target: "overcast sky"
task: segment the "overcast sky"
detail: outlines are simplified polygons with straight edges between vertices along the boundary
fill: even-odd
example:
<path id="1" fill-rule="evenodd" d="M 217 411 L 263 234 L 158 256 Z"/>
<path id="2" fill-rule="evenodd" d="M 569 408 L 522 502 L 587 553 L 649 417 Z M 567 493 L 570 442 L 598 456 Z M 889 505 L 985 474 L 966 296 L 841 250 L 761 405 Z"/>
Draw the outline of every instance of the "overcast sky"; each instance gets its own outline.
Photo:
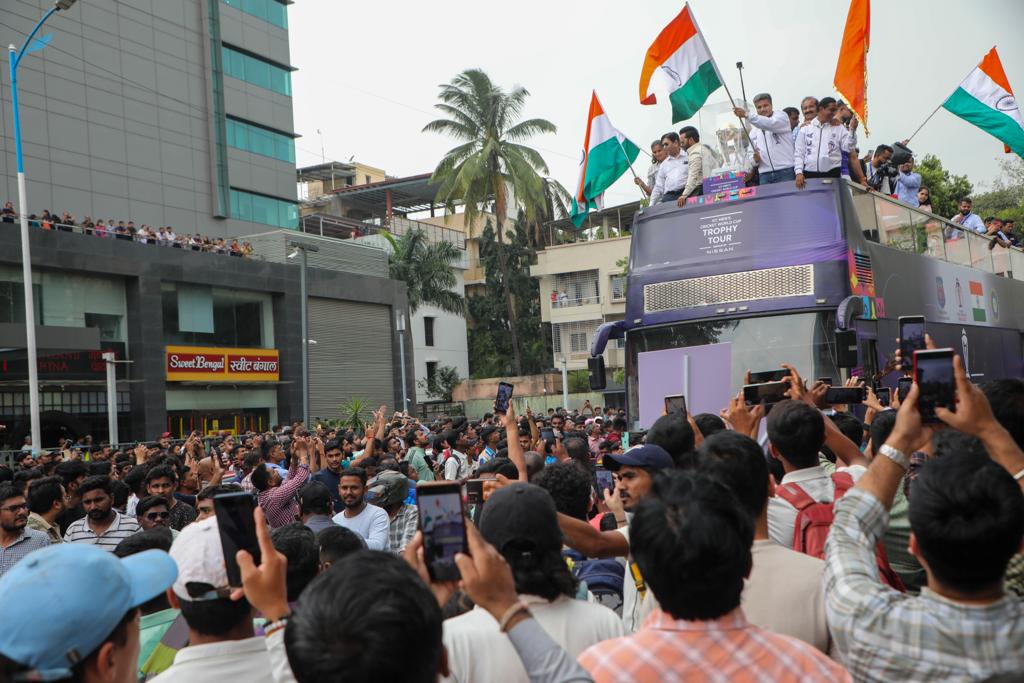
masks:
<path id="1" fill-rule="evenodd" d="M 667 97 L 654 106 L 639 105 L 638 80 L 645 51 L 656 35 L 682 8 L 680 0 L 529 0 L 493 5 L 473 0 L 356 3 L 333 0 L 301 0 L 289 8 L 294 100 L 299 166 L 321 162 L 320 129 L 328 160 L 347 161 L 350 157 L 400 176 L 431 171 L 453 141 L 421 130 L 433 118 L 438 86 L 466 68 L 481 67 L 501 86 L 523 85 L 531 94 L 525 116 L 547 118 L 559 127 L 557 134 L 536 137 L 531 144 L 542 152 L 553 176 L 570 190 L 575 182 L 590 91 L 595 88 L 613 124 L 641 146 L 673 127 Z M 941 103 L 993 45 L 997 46 L 1012 88 L 1024 99 L 1024 3 L 1020 0 L 874 0 L 868 74 L 869 138 L 860 137 L 861 150 L 908 136 Z M 740 85 L 734 62 L 743 60 L 747 98 L 762 90 L 772 93 L 776 107 L 797 106 L 802 95 L 833 96 L 832 80 L 848 6 L 847 0 L 775 0 L 767 2 L 692 0 L 691 7 L 732 93 L 739 99 Z M 978 188 L 996 179 L 1002 144 L 942 109 L 909 144 L 916 154 L 935 153 L 954 173 L 966 173 Z M 640 195 L 627 177 L 608 190 L 608 205 L 633 200 Z M 642 156 L 635 169 L 642 174 L 647 163 Z M 721 88 L 710 101 L 726 98 Z"/>

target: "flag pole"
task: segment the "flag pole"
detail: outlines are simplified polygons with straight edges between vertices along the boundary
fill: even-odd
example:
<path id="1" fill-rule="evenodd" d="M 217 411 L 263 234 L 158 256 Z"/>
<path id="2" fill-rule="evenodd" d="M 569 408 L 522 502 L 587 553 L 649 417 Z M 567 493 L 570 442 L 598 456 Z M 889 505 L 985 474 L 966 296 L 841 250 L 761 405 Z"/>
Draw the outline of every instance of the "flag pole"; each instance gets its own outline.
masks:
<path id="1" fill-rule="evenodd" d="M 636 173 L 632 166 L 632 162 L 630 161 L 628 155 L 625 150 L 620 139 L 616 135 L 616 140 L 624 156 L 627 160 L 630 172 L 631 172 L 635 180 L 639 180 L 639 177 Z M 644 199 L 648 198 L 647 194 L 644 191 L 638 184 L 637 186 L 641 193 Z"/>
<path id="2" fill-rule="evenodd" d="M 945 100 L 937 106 L 914 132 L 906 141 L 907 142 L 903 144 L 908 144 L 936 113 L 942 108 Z"/>

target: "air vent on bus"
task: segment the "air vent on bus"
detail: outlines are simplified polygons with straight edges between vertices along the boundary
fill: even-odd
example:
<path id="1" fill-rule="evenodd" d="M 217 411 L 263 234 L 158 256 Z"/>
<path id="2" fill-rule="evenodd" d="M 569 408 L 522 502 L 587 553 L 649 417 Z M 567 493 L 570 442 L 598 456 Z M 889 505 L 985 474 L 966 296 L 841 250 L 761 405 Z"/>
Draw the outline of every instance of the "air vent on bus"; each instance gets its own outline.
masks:
<path id="1" fill-rule="evenodd" d="M 709 276 L 645 285 L 644 290 L 644 311 L 648 313 L 702 306 L 751 301 L 794 296 L 810 296 L 814 294 L 814 276 L 813 265 L 802 265 Z"/>

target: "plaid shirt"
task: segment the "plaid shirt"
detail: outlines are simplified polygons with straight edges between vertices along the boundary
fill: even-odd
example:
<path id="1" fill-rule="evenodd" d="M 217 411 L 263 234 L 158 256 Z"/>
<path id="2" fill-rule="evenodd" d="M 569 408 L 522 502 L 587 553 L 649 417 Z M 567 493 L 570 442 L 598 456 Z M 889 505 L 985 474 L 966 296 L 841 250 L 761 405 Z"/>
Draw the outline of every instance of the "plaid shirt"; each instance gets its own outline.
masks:
<path id="1" fill-rule="evenodd" d="M 389 543 L 388 548 L 392 553 L 401 553 L 412 539 L 418 528 L 418 509 L 416 505 L 404 504 L 389 524 L 388 539 Z"/>
<path id="2" fill-rule="evenodd" d="M 273 530 L 296 521 L 299 509 L 296 497 L 299 488 L 309 480 L 309 467 L 304 464 L 294 464 L 289 471 L 289 477 L 278 486 L 258 493 L 258 503 L 263 510 L 267 520 Z"/>
<path id="3" fill-rule="evenodd" d="M 855 487 L 835 505 L 835 516 L 826 550 L 825 592 L 827 622 L 842 660 L 858 682 L 887 681 L 976 681 L 997 673 L 1024 670 L 1024 603 L 1009 595 L 987 605 L 968 605 L 951 601 L 923 587 L 919 596 L 897 592 L 880 582 L 873 547 L 888 525 L 888 512 L 874 496 Z"/>
<path id="4" fill-rule="evenodd" d="M 0 577 L 31 552 L 50 546 L 50 540 L 47 534 L 41 531 L 26 527 L 18 539 L 5 548 L 0 546 Z"/>
<path id="5" fill-rule="evenodd" d="M 656 683 L 682 681 L 693 683 L 730 681 L 744 683 L 753 681 L 847 683 L 852 679 L 844 669 L 808 644 L 791 637 L 766 631 L 748 623 L 740 607 L 716 620 L 708 621 L 676 620 L 660 609 L 653 610 L 636 634 L 599 643 L 584 651 L 578 658 L 579 663 L 590 672 L 595 682 L 638 683 Z"/>

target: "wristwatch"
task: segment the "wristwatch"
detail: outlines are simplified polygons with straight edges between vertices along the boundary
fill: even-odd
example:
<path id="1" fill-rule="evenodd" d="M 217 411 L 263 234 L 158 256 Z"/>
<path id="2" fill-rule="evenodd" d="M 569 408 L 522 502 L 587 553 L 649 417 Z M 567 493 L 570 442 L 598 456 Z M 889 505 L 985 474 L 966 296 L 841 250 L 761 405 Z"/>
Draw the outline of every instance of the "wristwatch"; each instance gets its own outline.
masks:
<path id="1" fill-rule="evenodd" d="M 901 451 L 887 444 L 883 444 L 879 450 L 880 453 L 888 458 L 900 467 L 905 471 L 909 469 L 910 464 L 909 457 Z"/>

